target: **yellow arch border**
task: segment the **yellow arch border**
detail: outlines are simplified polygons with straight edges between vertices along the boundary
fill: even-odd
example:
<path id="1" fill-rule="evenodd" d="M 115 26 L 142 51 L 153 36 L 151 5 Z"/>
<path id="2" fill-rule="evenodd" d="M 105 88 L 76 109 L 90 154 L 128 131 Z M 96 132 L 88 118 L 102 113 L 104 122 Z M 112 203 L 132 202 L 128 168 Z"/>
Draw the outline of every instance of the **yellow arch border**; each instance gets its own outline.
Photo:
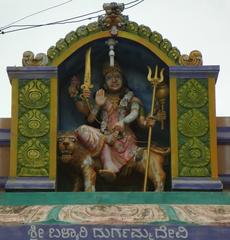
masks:
<path id="1" fill-rule="evenodd" d="M 89 43 L 99 39 L 111 37 L 111 33 L 108 31 L 102 31 L 100 32 L 94 33 L 80 39 L 68 46 L 68 48 L 60 52 L 60 55 L 54 58 L 54 60 L 49 64 L 52 66 L 58 66 L 72 54 L 77 50 Z M 168 57 L 166 53 L 165 53 L 147 39 L 135 34 L 123 31 L 119 31 L 117 37 L 130 40 L 140 44 L 148 49 L 161 59 L 165 64 L 169 66 L 173 66 L 177 65 L 172 59 Z"/>

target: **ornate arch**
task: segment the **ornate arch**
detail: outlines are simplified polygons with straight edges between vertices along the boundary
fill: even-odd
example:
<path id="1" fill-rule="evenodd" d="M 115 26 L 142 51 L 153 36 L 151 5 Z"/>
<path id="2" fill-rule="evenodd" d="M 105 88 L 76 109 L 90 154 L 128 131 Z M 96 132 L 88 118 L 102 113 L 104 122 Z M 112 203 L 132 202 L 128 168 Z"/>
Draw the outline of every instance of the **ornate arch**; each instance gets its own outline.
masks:
<path id="1" fill-rule="evenodd" d="M 126 25 L 123 29 L 118 31 L 117 37 L 131 40 L 140 44 L 147 48 L 155 54 L 164 62 L 169 66 L 180 65 L 179 60 L 181 56 L 180 52 L 177 48 L 172 46 L 171 42 L 167 39 L 162 37 L 160 33 L 153 31 L 148 27 L 144 25 L 138 25 L 137 23 L 128 21 Z M 60 39 L 56 44 L 48 49 L 47 54 L 49 61 L 49 65 L 57 66 L 78 49 L 84 45 L 92 41 L 103 38 L 111 37 L 111 32 L 108 30 L 103 30 L 101 26 L 96 21 L 85 26 L 81 26 L 76 29 L 76 31 L 72 31 L 65 36 L 65 38 Z"/>
<path id="2" fill-rule="evenodd" d="M 191 52 L 190 55 L 181 55 L 177 47 L 172 46 L 171 42 L 167 39 L 162 37 L 162 35 L 156 31 L 152 31 L 148 26 L 143 25 L 139 25 L 135 22 L 129 21 L 127 16 L 121 14 L 124 9 L 124 4 L 119 4 L 114 2 L 112 3 L 103 5 L 103 9 L 105 10 L 105 15 L 99 16 L 98 21 L 94 22 L 78 27 L 76 30 L 69 33 L 63 38 L 58 41 L 55 45 L 50 47 L 47 52 L 47 56 L 44 54 L 39 54 L 34 57 L 33 53 L 29 51 L 24 53 L 23 58 L 23 66 L 34 65 L 43 65 L 58 66 L 66 59 L 77 50 L 86 44 L 98 39 L 111 37 L 118 38 L 128 39 L 141 45 L 148 49 L 153 53 L 168 66 L 183 65 L 202 65 L 202 56 L 200 52 L 196 50 Z"/>

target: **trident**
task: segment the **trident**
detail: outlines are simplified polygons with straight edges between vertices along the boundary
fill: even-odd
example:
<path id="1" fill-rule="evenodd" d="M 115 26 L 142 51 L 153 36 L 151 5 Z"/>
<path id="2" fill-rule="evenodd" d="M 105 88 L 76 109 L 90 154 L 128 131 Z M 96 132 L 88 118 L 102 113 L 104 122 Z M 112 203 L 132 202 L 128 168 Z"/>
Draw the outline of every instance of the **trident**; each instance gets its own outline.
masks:
<path id="1" fill-rule="evenodd" d="M 153 117 L 155 103 L 156 89 L 158 84 L 162 82 L 164 78 L 163 76 L 164 68 L 161 69 L 160 74 L 160 78 L 158 78 L 158 65 L 156 65 L 155 70 L 154 77 L 152 77 L 152 70 L 149 65 L 148 67 L 147 65 L 148 71 L 147 80 L 151 83 L 153 88 L 152 99 L 151 109 L 150 116 Z M 148 175 L 149 164 L 150 156 L 150 152 L 152 136 L 152 126 L 149 127 L 148 135 L 148 139 L 147 154 L 147 159 L 146 163 L 145 170 L 144 184 L 143 191 L 146 192 Z"/>

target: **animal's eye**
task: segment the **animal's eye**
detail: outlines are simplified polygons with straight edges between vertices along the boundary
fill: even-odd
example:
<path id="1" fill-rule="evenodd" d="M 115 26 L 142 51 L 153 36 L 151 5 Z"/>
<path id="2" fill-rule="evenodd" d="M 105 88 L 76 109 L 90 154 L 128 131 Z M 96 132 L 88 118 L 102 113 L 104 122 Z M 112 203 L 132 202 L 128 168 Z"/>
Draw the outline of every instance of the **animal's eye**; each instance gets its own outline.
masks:
<path id="1" fill-rule="evenodd" d="M 64 140 L 64 138 L 63 137 L 59 137 L 58 140 L 58 142 L 63 142 Z"/>
<path id="2" fill-rule="evenodd" d="M 73 137 L 69 139 L 72 141 L 73 142 L 77 141 L 76 140 L 76 138 Z"/>

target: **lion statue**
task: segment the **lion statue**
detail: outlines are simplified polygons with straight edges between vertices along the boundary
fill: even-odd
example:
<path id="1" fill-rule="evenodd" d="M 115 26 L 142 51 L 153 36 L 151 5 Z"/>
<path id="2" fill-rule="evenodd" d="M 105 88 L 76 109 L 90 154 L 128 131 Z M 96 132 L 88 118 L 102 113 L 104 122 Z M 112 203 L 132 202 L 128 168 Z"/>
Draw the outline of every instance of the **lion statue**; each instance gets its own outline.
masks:
<path id="1" fill-rule="evenodd" d="M 77 172 L 74 180 L 74 184 L 73 191 L 80 191 L 83 186 L 85 192 L 91 192 L 95 191 L 96 177 L 98 172 L 102 167 L 99 157 L 92 157 L 90 152 L 79 142 L 74 132 L 66 132 L 61 134 L 58 138 L 58 148 L 61 159 L 63 163 L 71 164 Z M 164 191 L 164 187 L 165 183 L 166 175 L 163 167 L 165 156 L 170 152 L 170 148 L 165 148 L 153 146 L 151 148 L 148 175 L 148 180 L 153 184 L 155 191 L 160 192 Z M 131 171 L 137 171 L 145 175 L 145 170 L 147 155 L 147 149 L 142 148 L 142 151 L 139 151 L 138 156 L 128 162 L 122 170 L 122 174 L 127 173 Z"/>

